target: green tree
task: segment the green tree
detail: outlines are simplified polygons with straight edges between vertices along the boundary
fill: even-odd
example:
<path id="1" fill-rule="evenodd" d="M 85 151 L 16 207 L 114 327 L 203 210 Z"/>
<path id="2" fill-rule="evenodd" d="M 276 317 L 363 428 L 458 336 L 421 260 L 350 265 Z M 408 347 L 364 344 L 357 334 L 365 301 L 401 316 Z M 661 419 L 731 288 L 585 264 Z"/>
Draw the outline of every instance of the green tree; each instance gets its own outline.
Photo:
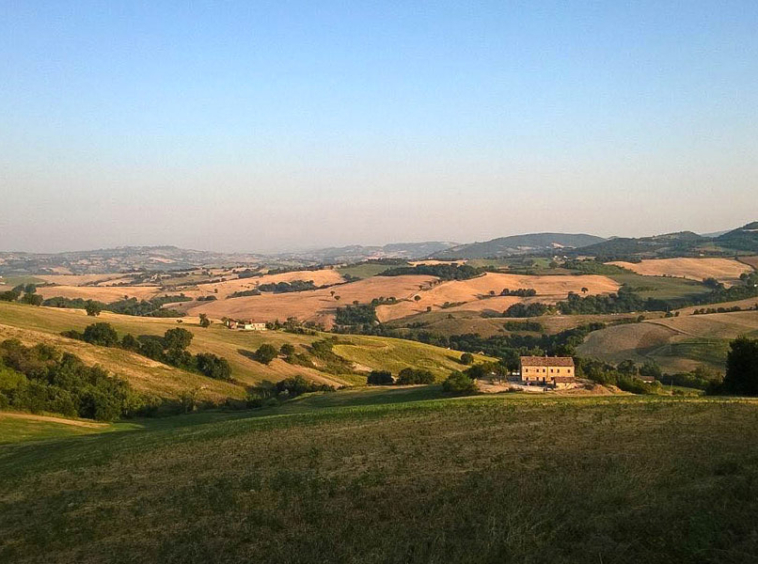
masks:
<path id="1" fill-rule="evenodd" d="M 114 328 L 108 323 L 103 322 L 90 325 L 85 328 L 83 335 L 83 340 L 89 343 L 102 346 L 111 347 L 116 345 L 119 341 L 118 336 Z"/>
<path id="2" fill-rule="evenodd" d="M 204 328 L 208 328 L 211 324 L 212 323 L 205 313 L 200 313 L 199 316 L 199 322 L 200 326 Z"/>
<path id="3" fill-rule="evenodd" d="M 253 356 L 254 359 L 259 362 L 267 365 L 278 356 L 279 352 L 277 350 L 273 345 L 267 343 L 260 346 L 256 351 Z"/>
<path id="4" fill-rule="evenodd" d="M 393 385 L 393 378 L 391 372 L 387 371 L 376 370 L 370 372 L 367 378 L 367 384 L 372 385 Z"/>
<path id="5" fill-rule="evenodd" d="M 472 365 L 474 362 L 474 358 L 473 354 L 467 352 L 462 354 L 460 358 L 460 362 L 465 365 Z"/>
<path id="6" fill-rule="evenodd" d="M 163 338 L 163 342 L 166 349 L 176 349 L 183 350 L 190 346 L 194 335 L 188 330 L 181 328 L 175 328 L 166 331 Z"/>
<path id="7" fill-rule="evenodd" d="M 92 300 L 88 300 L 85 306 L 85 310 L 88 316 L 98 317 L 102 310 L 102 309 L 99 303 Z"/>
<path id="8" fill-rule="evenodd" d="M 442 386 L 444 392 L 458 394 L 469 394 L 474 393 L 478 390 L 475 381 L 470 378 L 465 374 L 459 371 L 453 371 L 446 379 L 443 383 Z"/>
<path id="9" fill-rule="evenodd" d="M 295 354 L 295 348 L 292 344 L 288 343 L 284 343 L 281 347 L 280 350 L 280 354 L 281 354 L 286 357 L 289 357 Z"/>
<path id="10" fill-rule="evenodd" d="M 730 394 L 750 396 L 758 396 L 758 340 L 741 336 L 731 342 L 726 364 L 726 373 L 723 383 L 723 390 Z"/>

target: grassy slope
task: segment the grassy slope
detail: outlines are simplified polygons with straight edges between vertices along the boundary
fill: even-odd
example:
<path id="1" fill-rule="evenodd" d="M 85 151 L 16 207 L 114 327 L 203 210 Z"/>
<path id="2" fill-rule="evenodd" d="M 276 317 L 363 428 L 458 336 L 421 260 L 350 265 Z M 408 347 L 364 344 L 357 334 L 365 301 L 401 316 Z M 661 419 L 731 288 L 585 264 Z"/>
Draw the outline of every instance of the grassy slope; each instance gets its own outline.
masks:
<path id="1" fill-rule="evenodd" d="M 373 277 L 393 267 L 392 265 L 372 264 L 360 264 L 356 265 L 353 265 L 337 268 L 337 271 L 343 276 L 348 275 L 358 277 L 362 279 Z"/>
<path id="2" fill-rule="evenodd" d="M 633 273 L 623 274 L 612 274 L 608 276 L 621 284 L 626 284 L 642 297 L 646 299 L 651 298 L 665 299 L 686 298 L 706 293 L 710 291 L 706 286 L 699 282 L 680 278 L 657 276 L 645 276 Z"/>
<path id="3" fill-rule="evenodd" d="M 758 407 L 755 403 L 625 397 L 575 399 L 513 396 L 435 400 L 435 388 L 354 392 L 307 397 L 278 409 L 247 414 L 204 414 L 146 423 L 143 430 L 0 447 L 0 562 L 101 562 L 362 562 L 748 562 L 758 551 L 755 523 L 758 507 L 754 485 L 758 479 Z"/>
<path id="4" fill-rule="evenodd" d="M 118 423 L 114 424 L 96 423 L 84 420 L 64 418 L 56 415 L 50 416 L 11 412 L 0 412 L 0 444 L 65 438 L 65 437 L 104 433 L 119 430 L 127 430 L 135 427 L 129 423 Z"/>
<path id="5" fill-rule="evenodd" d="M 617 326 L 591 333 L 578 350 L 581 355 L 595 357 L 615 362 L 627 359 L 643 362 L 647 359 L 653 359 L 667 371 L 691 370 L 703 362 L 718 370 L 723 371 L 729 340 L 741 335 L 758 336 L 758 311 L 737 312 L 657 319 L 637 324 Z"/>
<path id="6" fill-rule="evenodd" d="M 193 332 L 192 352 L 212 352 L 228 359 L 232 365 L 234 378 L 247 386 L 266 380 L 275 381 L 299 374 L 321 382 L 337 385 L 350 385 L 366 382 L 361 376 L 335 375 L 309 368 L 291 365 L 278 358 L 267 367 L 251 359 L 249 355 L 264 343 L 270 343 L 278 347 L 289 342 L 301 350 L 315 340 L 332 335 L 322 334 L 316 336 L 300 335 L 275 331 L 257 332 L 234 332 L 216 323 L 207 329 L 199 328 L 196 320 L 186 319 L 181 325 L 172 319 L 158 319 L 124 316 L 103 312 L 97 320 L 110 323 L 121 333 L 162 335 L 169 328 L 183 327 Z M 346 357 L 369 367 L 397 371 L 407 366 L 427 367 L 440 376 L 461 366 L 452 358 L 456 353 L 441 348 L 410 342 L 378 337 L 350 336 L 338 337 L 355 345 L 346 348 Z M 24 330 L 54 335 L 46 338 L 67 343 L 67 347 L 88 347 L 102 352 L 104 364 L 119 355 L 135 356 L 119 350 L 96 347 L 60 338 L 59 333 L 70 328 L 80 330 L 96 320 L 79 310 L 34 307 L 18 304 L 0 303 L 0 323 Z M 207 385 L 221 384 L 197 375 Z M 238 387 L 234 397 L 245 391 Z"/>

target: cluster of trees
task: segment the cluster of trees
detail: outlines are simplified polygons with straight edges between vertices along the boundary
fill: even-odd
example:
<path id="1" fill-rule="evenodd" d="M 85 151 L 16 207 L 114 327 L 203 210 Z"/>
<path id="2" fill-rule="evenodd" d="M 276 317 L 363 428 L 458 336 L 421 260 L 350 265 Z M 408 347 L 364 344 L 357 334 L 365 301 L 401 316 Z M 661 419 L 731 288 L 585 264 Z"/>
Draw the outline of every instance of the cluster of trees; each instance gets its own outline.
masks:
<path id="1" fill-rule="evenodd" d="M 36 285 L 32 283 L 27 284 L 21 284 L 8 291 L 0 292 L 0 301 L 14 302 L 19 301 L 32 305 L 38 306 L 43 304 L 43 299 L 41 295 L 36 294 Z"/>
<path id="2" fill-rule="evenodd" d="M 277 406 L 283 401 L 297 397 L 306 393 L 321 392 L 332 392 L 336 389 L 332 386 L 313 382 L 306 379 L 302 375 L 298 375 L 280 381 L 274 384 L 266 382 L 254 388 L 249 392 L 247 402 L 248 407 L 256 408 Z"/>
<path id="3" fill-rule="evenodd" d="M 491 267 L 483 267 L 477 268 L 464 264 L 451 263 L 450 264 L 404 266 L 388 269 L 378 275 L 383 276 L 420 275 L 436 276 L 444 281 L 453 280 L 464 280 L 476 277 L 485 272 L 491 270 Z"/>
<path id="4" fill-rule="evenodd" d="M 520 331 L 527 332 L 544 332 L 544 327 L 541 323 L 534 321 L 506 321 L 503 325 L 504 329 L 508 331 L 512 331 L 516 332 Z"/>
<path id="5" fill-rule="evenodd" d="M 272 292 L 276 294 L 280 293 L 297 292 L 318 289 L 313 281 L 294 280 L 290 282 L 282 282 L 262 284 L 257 287 L 260 292 Z"/>
<path id="6" fill-rule="evenodd" d="M 697 315 L 719 313 L 725 313 L 741 311 L 743 309 L 739 306 L 733 306 L 727 308 L 723 307 L 713 308 L 705 308 L 695 309 L 692 313 L 692 315 Z M 758 305 L 757 303 L 754 309 L 758 309 Z"/>
<path id="7" fill-rule="evenodd" d="M 200 296 L 195 299 L 200 302 L 215 301 L 217 300 L 217 296 L 210 294 L 212 295 Z"/>
<path id="8" fill-rule="evenodd" d="M 518 318 L 533 317 L 538 317 L 543 315 L 549 311 L 549 307 L 542 303 L 536 302 L 531 304 L 518 303 L 514 304 L 507 309 L 503 314 L 506 317 Z"/>
<path id="9" fill-rule="evenodd" d="M 476 381 L 466 374 L 460 371 L 454 371 L 445 379 L 442 385 L 443 391 L 447 393 L 463 395 L 475 393 L 477 390 Z"/>
<path id="10" fill-rule="evenodd" d="M 0 407 L 34 412 L 50 412 L 109 422 L 123 416 L 131 415 L 143 407 L 142 399 L 133 391 L 126 380 L 110 375 L 100 366 L 87 366 L 75 355 L 62 352 L 57 348 L 43 344 L 27 347 L 17 340 L 7 340 L 0 343 Z"/>
<path id="11" fill-rule="evenodd" d="M 237 291 L 227 295 L 226 299 L 261 295 L 261 291 L 257 289 L 252 289 L 250 290 Z"/>
<path id="12" fill-rule="evenodd" d="M 730 344 L 730 350 L 727 356 L 726 373 L 722 384 L 714 392 L 751 396 L 758 396 L 758 339 L 753 339 L 743 336 L 733 340 Z"/>
<path id="13" fill-rule="evenodd" d="M 377 322 L 375 305 L 373 304 L 363 304 L 347 305 L 343 307 L 337 307 L 335 315 L 335 324 L 342 327 L 350 327 L 358 325 L 371 325 Z"/>
<path id="14" fill-rule="evenodd" d="M 501 291 L 500 296 L 509 296 L 528 297 L 535 296 L 537 293 L 535 289 L 529 288 L 520 288 L 515 290 L 511 290 L 506 288 Z"/>
<path id="15" fill-rule="evenodd" d="M 406 385 L 431 384 L 435 382 L 434 374 L 428 370 L 418 369 L 408 367 L 403 369 L 398 373 L 397 378 L 394 378 L 391 372 L 382 370 L 370 372 L 367 378 L 368 385 Z"/>
<path id="16" fill-rule="evenodd" d="M 192 332 L 182 328 L 176 328 L 165 331 L 163 337 L 152 335 L 141 335 L 137 337 L 127 333 L 121 339 L 113 327 L 108 323 L 101 322 L 89 325 L 81 333 L 73 330 L 62 332 L 63 336 L 80 340 L 96 345 L 108 347 L 117 347 L 137 353 L 157 361 L 189 371 L 200 373 L 211 378 L 223 380 L 231 380 L 232 376 L 231 367 L 227 360 L 211 353 L 200 353 L 194 356 L 186 350 L 192 342 L 193 336 Z"/>
<path id="17" fill-rule="evenodd" d="M 67 298 L 59 296 L 49 298 L 43 301 L 41 305 L 63 308 L 86 309 L 89 315 L 97 316 L 102 311 L 108 311 L 124 315 L 148 317 L 180 317 L 186 315 L 182 312 L 171 309 L 162 309 L 165 304 L 193 301 L 190 297 L 183 294 L 156 297 L 146 301 L 135 298 L 127 298 L 108 304 L 93 300 L 85 300 L 81 298 Z"/>

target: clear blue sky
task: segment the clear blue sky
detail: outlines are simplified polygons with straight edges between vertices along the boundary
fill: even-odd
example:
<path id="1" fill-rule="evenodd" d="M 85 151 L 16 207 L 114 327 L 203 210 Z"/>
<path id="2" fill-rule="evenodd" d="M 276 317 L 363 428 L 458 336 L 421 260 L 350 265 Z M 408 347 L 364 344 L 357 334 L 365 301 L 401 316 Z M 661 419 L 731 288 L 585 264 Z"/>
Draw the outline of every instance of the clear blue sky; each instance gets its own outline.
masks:
<path id="1" fill-rule="evenodd" d="M 465 242 L 518 233 L 552 230 L 640 236 L 683 229 L 712 231 L 758 220 L 758 1 L 517 2 L 172 2 L 0 1 L 0 250 L 46 251 L 81 249 L 132 244 L 172 244 L 203 249 L 263 251 L 312 246 L 444 239 Z"/>

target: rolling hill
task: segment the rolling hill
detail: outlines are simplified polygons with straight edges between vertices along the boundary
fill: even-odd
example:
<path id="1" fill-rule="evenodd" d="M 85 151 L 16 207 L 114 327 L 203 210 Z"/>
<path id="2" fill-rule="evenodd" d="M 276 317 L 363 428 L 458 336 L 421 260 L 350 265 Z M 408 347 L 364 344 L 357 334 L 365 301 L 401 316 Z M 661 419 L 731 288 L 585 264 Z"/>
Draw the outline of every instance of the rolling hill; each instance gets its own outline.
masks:
<path id="1" fill-rule="evenodd" d="M 536 233 L 532 234 L 518 235 L 499 238 L 488 241 L 454 246 L 450 248 L 433 254 L 431 258 L 446 259 L 468 259 L 487 258 L 543 252 L 566 248 L 578 248 L 602 242 L 603 238 L 586 234 Z"/>

